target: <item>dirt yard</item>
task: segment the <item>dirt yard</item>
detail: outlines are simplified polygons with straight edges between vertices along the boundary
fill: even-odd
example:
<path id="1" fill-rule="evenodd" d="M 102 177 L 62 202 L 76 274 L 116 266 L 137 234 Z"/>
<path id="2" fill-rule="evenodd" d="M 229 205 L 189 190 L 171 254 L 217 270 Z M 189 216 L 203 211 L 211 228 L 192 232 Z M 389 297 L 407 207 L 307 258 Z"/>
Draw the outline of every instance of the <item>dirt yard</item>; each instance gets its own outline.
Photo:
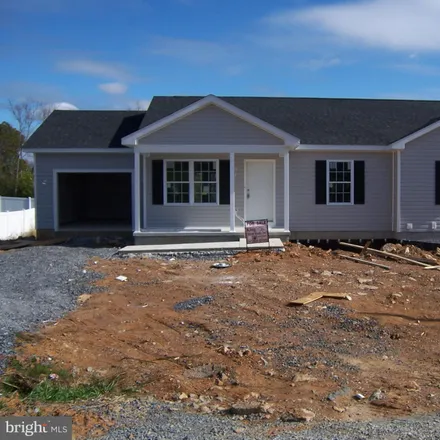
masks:
<path id="1" fill-rule="evenodd" d="M 237 414 L 260 412 L 259 417 L 288 419 L 303 410 L 317 421 L 325 419 L 358 420 L 433 412 L 440 410 L 440 272 L 376 257 L 374 261 L 391 266 L 389 271 L 341 259 L 329 251 L 293 244 L 287 247 L 285 253 L 242 253 L 228 260 L 233 266 L 225 269 L 213 269 L 208 261 L 168 261 L 143 258 L 92 261 L 88 269 L 105 274 L 105 278 L 96 282 L 103 292 L 81 297 L 79 308 L 56 323 L 42 329 L 37 338 L 19 347 L 19 358 L 50 357 L 79 376 L 98 374 L 105 376 L 121 375 L 121 387 L 169 401 L 182 401 L 190 411 L 213 412 L 231 411 Z M 288 307 L 289 301 L 320 291 L 350 294 L 352 300 L 323 298 L 304 306 Z M 127 276 L 127 281 L 116 280 L 119 275 Z M 366 397 L 357 401 L 354 396 L 359 393 Z"/>

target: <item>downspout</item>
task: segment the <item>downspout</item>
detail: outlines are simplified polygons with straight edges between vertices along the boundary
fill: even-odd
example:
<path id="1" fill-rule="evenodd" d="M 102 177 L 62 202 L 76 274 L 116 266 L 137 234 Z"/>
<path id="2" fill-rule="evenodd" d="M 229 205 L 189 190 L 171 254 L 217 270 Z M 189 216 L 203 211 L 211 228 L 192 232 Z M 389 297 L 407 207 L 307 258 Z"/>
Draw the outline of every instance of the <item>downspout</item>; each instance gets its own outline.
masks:
<path id="1" fill-rule="evenodd" d="M 396 231 L 395 217 L 396 202 L 395 204 L 396 199 L 395 188 L 396 188 L 395 181 L 395 151 L 393 151 L 392 154 L 392 232 Z"/>

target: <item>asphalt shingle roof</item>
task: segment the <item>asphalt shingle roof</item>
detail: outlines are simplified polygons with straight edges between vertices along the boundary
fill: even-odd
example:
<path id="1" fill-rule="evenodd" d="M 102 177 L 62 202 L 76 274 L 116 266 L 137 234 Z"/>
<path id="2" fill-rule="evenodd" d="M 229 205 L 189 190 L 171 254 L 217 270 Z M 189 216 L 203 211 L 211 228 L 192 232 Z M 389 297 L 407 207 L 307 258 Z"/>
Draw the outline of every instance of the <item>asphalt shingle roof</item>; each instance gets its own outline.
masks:
<path id="1" fill-rule="evenodd" d="M 220 97 L 231 104 L 299 138 L 302 144 L 343 145 L 387 145 L 412 133 L 440 119 L 440 101 L 310 98 L 294 98 Z M 92 148 L 121 147 L 121 138 L 195 102 L 203 97 L 158 96 L 154 97 L 147 112 L 135 111 L 56 111 L 47 119 L 26 144 L 26 148 Z"/>

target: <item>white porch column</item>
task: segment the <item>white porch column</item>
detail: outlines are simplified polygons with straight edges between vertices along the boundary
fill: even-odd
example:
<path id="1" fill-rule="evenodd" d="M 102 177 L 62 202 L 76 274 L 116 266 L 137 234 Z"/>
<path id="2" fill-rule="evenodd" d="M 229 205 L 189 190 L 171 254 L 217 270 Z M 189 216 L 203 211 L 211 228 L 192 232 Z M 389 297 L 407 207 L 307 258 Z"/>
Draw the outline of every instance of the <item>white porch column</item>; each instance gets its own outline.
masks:
<path id="1" fill-rule="evenodd" d="M 140 179 L 141 175 L 140 164 L 140 152 L 135 149 L 134 158 L 134 232 L 140 232 L 141 226 L 141 184 Z"/>
<path id="2" fill-rule="evenodd" d="M 290 155 L 289 151 L 284 153 L 284 230 L 289 232 L 290 224 L 289 226 L 290 220 L 290 184 L 289 180 L 290 176 L 290 172 L 289 161 Z"/>
<path id="3" fill-rule="evenodd" d="M 147 156 L 149 155 L 143 155 L 143 159 L 142 163 L 143 169 L 142 192 L 143 200 L 143 228 L 146 229 L 147 227 L 147 193 L 148 189 L 147 182 Z"/>
<path id="4" fill-rule="evenodd" d="M 235 232 L 235 208 L 236 210 L 235 201 L 235 153 L 231 152 L 230 155 L 230 232 Z"/>

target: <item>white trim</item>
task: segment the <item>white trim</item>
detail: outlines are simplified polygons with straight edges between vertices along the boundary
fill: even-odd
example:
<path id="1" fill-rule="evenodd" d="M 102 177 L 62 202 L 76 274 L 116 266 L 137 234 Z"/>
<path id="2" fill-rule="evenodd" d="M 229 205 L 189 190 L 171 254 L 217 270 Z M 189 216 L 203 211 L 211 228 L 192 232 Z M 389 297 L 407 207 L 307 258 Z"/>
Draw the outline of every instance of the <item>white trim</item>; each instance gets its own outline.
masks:
<path id="1" fill-rule="evenodd" d="M 324 152 L 334 152 L 338 151 L 343 152 L 392 152 L 392 148 L 389 146 L 363 145 L 323 145 L 301 144 L 293 150 L 295 151 L 301 151 Z"/>
<path id="2" fill-rule="evenodd" d="M 179 154 L 187 154 L 191 153 L 200 154 L 222 154 L 234 152 L 236 153 L 263 154 L 269 153 L 270 154 L 276 154 L 283 153 L 290 150 L 290 148 L 284 145 L 205 145 L 175 144 L 168 145 L 161 144 L 154 144 L 150 145 L 140 145 L 136 146 L 136 150 L 142 153 Z"/>
<path id="3" fill-rule="evenodd" d="M 134 192 L 135 196 L 134 205 L 135 209 L 134 210 L 134 231 L 137 232 L 141 230 L 141 209 L 140 205 L 141 199 L 141 194 L 140 179 L 141 175 L 140 171 L 140 153 L 137 151 L 135 151 L 134 164 Z"/>
<path id="4" fill-rule="evenodd" d="M 121 148 L 90 148 L 85 147 L 81 148 L 33 148 L 29 149 L 25 148 L 22 150 L 26 153 L 35 153 L 51 154 L 49 153 L 57 154 L 62 153 L 66 154 L 73 153 L 75 154 L 80 153 L 100 153 L 98 154 L 118 153 L 133 154 L 133 150 L 129 148 L 125 147 Z"/>
<path id="5" fill-rule="evenodd" d="M 397 149 L 396 156 L 396 161 L 397 159 L 396 166 L 397 166 L 396 173 L 397 180 L 396 185 L 396 232 L 401 232 L 401 151 Z"/>
<path id="6" fill-rule="evenodd" d="M 121 144 L 128 146 L 134 146 L 138 144 L 138 140 L 151 134 L 177 121 L 210 105 L 214 105 L 223 110 L 283 140 L 288 145 L 297 145 L 299 141 L 298 138 L 264 121 L 213 95 L 209 95 L 192 104 L 161 119 L 123 138 Z"/>
<path id="7" fill-rule="evenodd" d="M 230 161 L 230 217 L 230 232 L 235 232 L 235 212 L 236 208 L 235 193 L 235 153 L 230 153 L 229 159 Z"/>
<path id="8" fill-rule="evenodd" d="M 147 181 L 147 155 L 142 155 L 143 159 L 142 163 L 143 167 L 143 179 L 142 184 L 143 206 L 143 228 L 146 229 L 147 227 L 147 192 L 148 188 Z"/>
<path id="9" fill-rule="evenodd" d="M 326 160 L 326 204 L 330 206 L 349 206 L 354 205 L 354 160 L 334 159 Z M 329 163 L 334 162 L 338 163 L 342 162 L 351 164 L 350 171 L 350 202 L 329 202 L 329 184 L 330 183 L 329 176 L 330 178 Z M 347 183 L 346 181 L 341 183 Z"/>
<path id="10" fill-rule="evenodd" d="M 429 133 L 434 130 L 438 128 L 440 128 L 440 121 L 437 121 L 429 125 L 394 142 L 389 145 L 395 150 L 401 150 L 405 149 L 405 145 L 409 142 Z"/>
<path id="11" fill-rule="evenodd" d="M 220 201 L 219 192 L 220 188 L 219 184 L 220 180 L 219 159 L 215 158 L 210 159 L 184 158 L 177 159 L 175 158 L 167 158 L 163 160 L 163 204 L 170 206 L 218 206 Z M 189 162 L 189 203 L 167 203 L 167 178 L 166 174 L 167 172 L 166 163 L 169 162 Z M 216 165 L 216 203 L 202 203 L 194 202 L 194 162 L 214 162 Z"/>
<path id="12" fill-rule="evenodd" d="M 392 211 L 391 226 L 392 226 L 391 230 L 395 233 L 395 187 L 396 189 L 395 180 L 395 151 L 394 153 L 393 151 L 391 163 L 392 162 L 392 190 L 392 198 L 391 202 Z"/>
<path id="13" fill-rule="evenodd" d="M 247 201 L 247 163 L 252 162 L 271 162 L 273 166 L 273 221 L 268 224 L 271 225 L 276 225 L 276 159 L 244 159 L 244 208 L 243 206 L 244 212 L 244 220 L 248 219 L 247 218 L 247 210 L 246 208 L 247 204 L 246 199 Z"/>
<path id="14" fill-rule="evenodd" d="M 52 179 L 53 177 L 52 187 L 53 209 L 53 223 L 55 232 L 59 231 L 59 217 L 58 194 L 58 174 L 63 173 L 127 173 L 131 174 L 132 178 L 131 186 L 132 198 L 132 207 L 134 206 L 133 181 L 133 169 L 93 169 L 95 168 L 87 169 L 82 168 L 78 169 L 58 169 L 53 169 Z M 132 224 L 133 222 L 133 208 L 132 210 Z"/>
<path id="15" fill-rule="evenodd" d="M 290 152 L 286 152 L 284 155 L 284 229 L 286 232 L 290 230 L 290 182 L 289 184 L 290 178 L 290 168 L 289 164 Z"/>

